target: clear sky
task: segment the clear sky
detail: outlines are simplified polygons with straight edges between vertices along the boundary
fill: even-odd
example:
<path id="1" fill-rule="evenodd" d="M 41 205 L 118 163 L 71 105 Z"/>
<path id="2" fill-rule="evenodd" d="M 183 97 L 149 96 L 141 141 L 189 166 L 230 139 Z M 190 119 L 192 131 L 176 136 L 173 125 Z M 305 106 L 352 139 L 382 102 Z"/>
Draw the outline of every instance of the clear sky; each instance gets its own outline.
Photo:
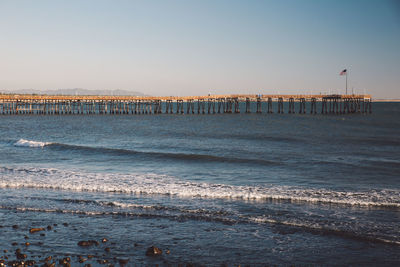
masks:
<path id="1" fill-rule="evenodd" d="M 234 93 L 344 93 L 345 77 L 338 74 L 347 67 L 349 73 L 349 92 L 353 88 L 356 93 L 370 93 L 376 98 L 400 98 L 400 1 L 370 0 L 279 0 L 273 1 L 241 0 L 194 0 L 170 1 L 166 0 L 118 1 L 87 0 L 83 1 L 39 1 L 0 0 L 0 89 L 51 89 L 70 88 L 131 90 L 153 95 L 192 95 Z"/>

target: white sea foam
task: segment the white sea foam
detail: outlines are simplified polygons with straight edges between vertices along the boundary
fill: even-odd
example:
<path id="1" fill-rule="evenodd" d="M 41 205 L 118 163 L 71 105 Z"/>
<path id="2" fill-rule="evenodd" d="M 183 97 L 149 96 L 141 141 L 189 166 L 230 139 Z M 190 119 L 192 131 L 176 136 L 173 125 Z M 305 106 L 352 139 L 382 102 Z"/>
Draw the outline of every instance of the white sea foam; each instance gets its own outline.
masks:
<path id="1" fill-rule="evenodd" d="M 26 147 L 43 147 L 52 144 L 51 142 L 43 142 L 27 140 L 23 139 L 19 139 L 18 141 L 14 143 L 15 146 Z"/>
<path id="2" fill-rule="evenodd" d="M 396 208 L 400 208 L 400 190 L 395 189 L 375 190 L 353 192 L 345 191 L 337 191 L 325 189 L 307 188 L 287 186 L 238 186 L 222 184 L 204 183 L 185 181 L 169 176 L 149 173 L 145 174 L 97 173 L 40 168 L 12 168 L 0 167 L 0 188 L 39 188 L 61 190 L 104 192 L 114 192 L 134 194 L 156 194 L 187 198 L 207 198 L 251 200 L 287 201 L 294 202 L 325 203 L 349 205 L 370 206 L 382 206 Z"/>

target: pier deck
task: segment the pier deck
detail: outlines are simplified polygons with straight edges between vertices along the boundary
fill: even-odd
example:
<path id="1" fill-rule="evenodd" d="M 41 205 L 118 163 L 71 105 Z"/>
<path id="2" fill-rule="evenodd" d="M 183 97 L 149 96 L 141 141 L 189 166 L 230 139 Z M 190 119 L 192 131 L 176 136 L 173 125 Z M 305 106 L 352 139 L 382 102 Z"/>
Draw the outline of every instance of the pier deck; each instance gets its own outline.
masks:
<path id="1" fill-rule="evenodd" d="M 170 114 L 174 113 L 183 114 L 241 113 L 241 109 L 246 113 L 254 112 L 259 113 L 274 113 L 274 107 L 277 113 L 284 113 L 284 109 L 290 114 L 306 114 L 308 109 L 310 114 L 337 114 L 372 113 L 371 95 L 234 95 L 179 96 L 89 96 L 55 95 L 1 94 L 0 95 L 0 114 L 5 115 L 32 114 L 143 114 L 159 114 L 163 113 Z"/>

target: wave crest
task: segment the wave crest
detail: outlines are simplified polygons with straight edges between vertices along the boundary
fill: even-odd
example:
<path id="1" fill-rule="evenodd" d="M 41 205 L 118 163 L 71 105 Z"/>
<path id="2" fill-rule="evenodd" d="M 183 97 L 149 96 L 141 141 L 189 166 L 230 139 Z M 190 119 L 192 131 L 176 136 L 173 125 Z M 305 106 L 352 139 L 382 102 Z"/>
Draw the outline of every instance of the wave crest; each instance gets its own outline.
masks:
<path id="1" fill-rule="evenodd" d="M 35 148 L 38 147 L 42 147 L 53 144 L 50 142 L 45 142 L 35 141 L 23 139 L 19 139 L 18 141 L 14 143 L 14 146 L 25 147 L 31 147 Z"/>
<path id="2" fill-rule="evenodd" d="M 0 188 L 34 188 L 62 190 L 102 192 L 111 192 L 149 195 L 153 194 L 187 198 L 233 199 L 238 200 L 269 201 L 280 201 L 347 205 L 356 206 L 370 206 L 396 208 L 400 208 L 400 191 L 395 189 L 370 190 L 366 191 L 336 191 L 327 189 L 309 188 L 286 186 L 263 185 L 257 186 L 216 184 L 210 183 L 203 183 L 181 180 L 170 176 L 150 173 L 145 174 L 99 173 L 93 173 L 41 168 L 12 168 L 0 167 Z"/>

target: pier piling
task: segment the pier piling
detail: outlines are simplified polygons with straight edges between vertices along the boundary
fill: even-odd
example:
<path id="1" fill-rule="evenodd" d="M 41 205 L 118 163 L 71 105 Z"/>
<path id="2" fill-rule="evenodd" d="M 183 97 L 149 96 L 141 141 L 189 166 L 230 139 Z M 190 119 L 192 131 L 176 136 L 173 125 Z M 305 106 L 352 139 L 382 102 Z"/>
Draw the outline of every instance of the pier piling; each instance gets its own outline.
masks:
<path id="1" fill-rule="evenodd" d="M 244 113 L 249 113 L 254 112 L 258 114 L 262 114 L 262 108 L 264 101 L 266 104 L 266 113 L 269 114 L 273 113 L 273 102 L 277 102 L 276 110 L 278 114 L 284 114 L 284 103 L 288 101 L 288 114 L 295 114 L 295 103 L 298 102 L 298 114 L 306 114 L 308 104 L 310 109 L 310 114 L 318 114 L 317 106 L 321 106 L 320 114 L 340 115 L 341 114 L 368 114 L 372 113 L 372 105 L 371 96 L 367 95 L 232 95 L 216 96 L 184 97 L 126 97 L 104 96 L 58 96 L 36 95 L 10 95 L 0 94 L 0 115 L 93 115 L 97 114 L 102 115 L 111 114 L 115 115 L 124 114 L 174 114 L 195 114 L 195 107 L 197 104 L 197 114 L 236 113 L 240 113 L 241 102 L 244 106 Z M 163 113 L 163 104 L 166 106 Z"/>

